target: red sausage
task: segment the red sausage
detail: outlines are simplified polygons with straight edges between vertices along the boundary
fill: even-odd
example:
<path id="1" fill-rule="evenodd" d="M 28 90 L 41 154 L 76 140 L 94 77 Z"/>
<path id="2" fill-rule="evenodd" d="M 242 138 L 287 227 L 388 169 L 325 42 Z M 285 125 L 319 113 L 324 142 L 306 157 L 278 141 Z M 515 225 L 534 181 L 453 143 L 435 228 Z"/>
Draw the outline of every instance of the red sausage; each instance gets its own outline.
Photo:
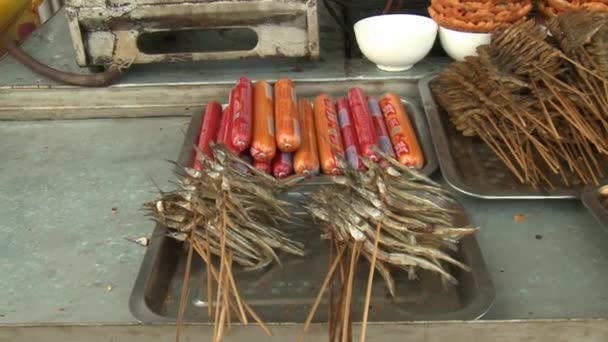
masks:
<path id="1" fill-rule="evenodd" d="M 380 101 L 380 105 L 385 121 L 388 130 L 398 159 L 403 165 L 420 169 L 424 166 L 425 159 L 414 129 L 403 104 L 399 96 L 393 93 L 387 93 Z"/>
<path id="2" fill-rule="evenodd" d="M 284 152 L 277 152 L 277 153 L 273 161 L 272 167 L 273 175 L 277 178 L 283 178 L 287 177 L 293 173 L 293 154 Z"/>
<path id="3" fill-rule="evenodd" d="M 252 82 L 246 77 L 241 77 L 235 89 L 236 89 L 234 95 L 231 99 L 230 105 L 232 109 L 232 143 L 237 151 L 242 152 L 250 147 L 252 139 L 252 117 L 253 119 L 252 108 L 253 97 L 252 92 Z"/>
<path id="4" fill-rule="evenodd" d="M 364 170 L 365 167 L 359 156 L 360 150 L 359 144 L 353 124 L 352 116 L 348 100 L 345 98 L 339 98 L 336 103 L 338 114 L 338 120 L 340 127 L 345 152 L 347 160 L 350 166 L 355 169 Z"/>
<path id="5" fill-rule="evenodd" d="M 223 113 L 219 131 L 218 133 L 217 142 L 221 144 L 224 144 L 227 149 L 235 155 L 239 155 L 239 151 L 233 146 L 231 136 L 232 121 L 231 119 L 232 115 L 232 111 L 230 105 L 229 105 L 224 109 Z M 230 97 L 233 97 L 234 89 L 231 93 Z"/>
<path id="6" fill-rule="evenodd" d="M 207 104 L 203 117 L 200 134 L 198 138 L 197 146 L 199 150 L 208 156 L 213 157 L 212 151 L 210 149 L 210 143 L 217 141 L 218 132 L 222 115 L 222 109 L 219 103 L 212 101 Z M 195 156 L 193 168 L 200 171 L 201 167 L 200 161 Z"/>
<path id="7" fill-rule="evenodd" d="M 301 135 L 299 122 L 296 96 L 295 89 L 291 80 L 287 79 L 280 79 L 275 84 L 275 110 L 274 114 L 275 118 L 276 136 L 276 141 L 278 149 L 284 152 L 294 152 L 301 146 Z"/>
<path id="8" fill-rule="evenodd" d="M 253 165 L 257 170 L 264 172 L 268 174 L 271 174 L 272 169 L 271 164 L 271 162 L 254 160 Z"/>
<path id="9" fill-rule="evenodd" d="M 226 106 L 223 110 L 217 137 L 217 142 L 220 143 L 224 143 L 226 134 L 228 119 L 229 110 L 229 106 Z"/>
<path id="10" fill-rule="evenodd" d="M 323 173 L 334 175 L 342 174 L 339 167 L 338 156 L 344 157 L 344 150 L 334 101 L 325 94 L 316 96 L 314 104 L 314 119 L 317 136 L 317 146 L 319 153 L 319 160 Z"/>
<path id="11" fill-rule="evenodd" d="M 396 159 L 396 155 L 392 145 L 392 143 L 385 124 L 384 118 L 381 111 L 378 100 L 372 97 L 367 98 L 370 110 L 375 126 L 378 139 L 378 143 L 381 150 L 389 156 Z"/>
<path id="12" fill-rule="evenodd" d="M 362 155 L 375 162 L 379 162 L 380 156 L 372 148 L 377 145 L 377 139 L 375 126 L 369 109 L 367 99 L 363 91 L 359 88 L 351 88 L 349 91 L 349 102 L 351 109 L 354 124 L 357 134 Z"/>
<path id="13" fill-rule="evenodd" d="M 253 158 L 260 161 L 271 162 L 276 152 L 276 143 L 274 131 L 275 129 L 274 117 L 273 94 L 271 85 L 264 81 L 259 81 L 255 83 L 253 90 L 253 136 L 250 151 Z"/>

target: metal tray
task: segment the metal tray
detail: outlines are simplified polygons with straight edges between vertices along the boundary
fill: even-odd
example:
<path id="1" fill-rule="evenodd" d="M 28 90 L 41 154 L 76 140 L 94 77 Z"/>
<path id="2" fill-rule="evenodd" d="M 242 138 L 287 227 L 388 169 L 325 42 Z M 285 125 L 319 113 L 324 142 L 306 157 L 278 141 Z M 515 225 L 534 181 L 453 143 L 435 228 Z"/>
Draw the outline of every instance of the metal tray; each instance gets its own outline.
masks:
<path id="1" fill-rule="evenodd" d="M 448 119 L 447 115 L 436 103 L 431 93 L 430 86 L 434 76 L 422 79 L 419 83 L 419 90 L 428 121 L 433 142 L 442 173 L 447 183 L 457 190 L 471 196 L 487 199 L 572 199 L 579 198 L 584 185 L 577 182 L 572 188 L 560 187 L 551 190 L 533 187 L 529 185 L 521 184 L 502 162 L 481 139 L 463 136 Z M 559 184 L 556 176 L 554 184 Z"/>
<path id="2" fill-rule="evenodd" d="M 591 213 L 604 227 L 608 232 L 608 197 L 600 195 L 600 190 L 604 188 L 608 188 L 608 180 L 604 180 L 598 187 L 594 186 L 588 186 L 584 188 L 581 195 L 581 199 L 584 205 Z"/>
<path id="3" fill-rule="evenodd" d="M 475 237 L 470 237 L 463 240 L 455 257 L 472 267 L 472 272 L 452 270 L 461 285 L 443 288 L 437 276 L 421 271 L 419 281 L 407 281 L 407 276 L 401 275 L 396 279 L 398 300 L 391 301 L 380 277 L 376 279 L 370 316 L 370 322 L 394 322 L 418 320 L 470 320 L 480 318 L 490 309 L 494 298 L 494 288 Z M 294 239 L 307 242 L 307 256 L 303 258 L 284 256 L 282 268 L 276 267 L 253 272 L 235 271 L 241 295 L 253 306 L 267 323 L 303 322 L 313 302 L 328 267 L 327 243 L 320 239 L 320 232 L 311 221 L 308 228 L 289 228 Z M 182 244 L 165 236 L 166 228 L 157 225 L 145 256 L 130 299 L 130 309 L 134 316 L 142 322 L 167 322 L 176 320 L 185 265 L 186 252 Z M 190 289 L 184 321 L 208 323 L 204 284 L 206 284 L 204 267 L 198 260 L 193 263 L 190 280 Z M 353 307 L 355 317 L 361 317 L 360 310 L 364 296 L 367 271 L 362 263 L 353 296 L 357 302 Z M 196 115 L 192 122 L 181 150 L 179 161 L 184 163 L 190 157 L 194 133 L 199 126 L 200 115 Z M 327 321 L 327 306 L 323 303 L 314 321 Z M 469 223 L 465 213 L 462 209 L 455 223 L 458 227 Z"/>

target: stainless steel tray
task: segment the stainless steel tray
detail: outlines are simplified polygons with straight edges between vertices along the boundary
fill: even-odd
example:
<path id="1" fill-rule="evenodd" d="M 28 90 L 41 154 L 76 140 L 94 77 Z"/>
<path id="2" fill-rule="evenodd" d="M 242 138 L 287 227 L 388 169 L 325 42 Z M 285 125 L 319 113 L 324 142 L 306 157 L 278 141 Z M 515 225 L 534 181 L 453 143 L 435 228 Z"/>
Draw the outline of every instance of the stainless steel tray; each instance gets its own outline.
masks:
<path id="1" fill-rule="evenodd" d="M 576 182 L 572 188 L 560 187 L 551 190 L 533 187 L 529 185 L 521 184 L 484 142 L 479 139 L 463 136 L 448 119 L 447 115 L 436 103 L 431 92 L 430 87 L 434 76 L 423 78 L 419 83 L 419 90 L 428 121 L 433 142 L 442 173 L 447 183 L 460 192 L 472 196 L 487 199 L 572 199 L 579 198 L 584 185 Z M 557 176 L 553 179 L 555 184 L 559 184 Z"/>
<path id="2" fill-rule="evenodd" d="M 489 310 L 494 298 L 494 288 L 475 237 L 470 237 L 461 241 L 461 248 L 454 256 L 472 267 L 472 272 L 463 272 L 456 269 L 452 270 L 461 285 L 443 288 L 436 275 L 421 272 L 419 281 L 407 281 L 407 276 L 401 274 L 397 279 L 398 301 L 390 300 L 382 280 L 378 279 L 374 289 L 370 322 L 394 322 L 418 320 L 468 320 L 480 318 Z M 317 293 L 328 266 L 326 242 L 320 239 L 320 232 L 311 221 L 308 228 L 290 228 L 294 239 L 307 242 L 307 256 L 303 258 L 284 256 L 282 268 L 276 267 L 254 272 L 235 271 L 235 275 L 242 295 L 257 311 L 265 321 L 270 323 L 303 322 Z M 136 318 L 144 322 L 155 322 L 172 321 L 176 320 L 184 272 L 186 255 L 183 245 L 165 236 L 166 228 L 157 225 L 145 256 L 130 299 L 130 309 Z M 193 322 L 208 322 L 204 285 L 206 284 L 204 266 L 198 261 L 193 263 L 190 281 L 190 291 L 184 321 Z M 181 150 L 179 161 L 184 162 L 190 158 L 194 133 L 199 126 L 200 115 L 196 115 L 192 122 Z M 362 264 L 360 276 L 356 283 L 353 298 L 357 298 L 353 317 L 361 317 L 359 301 L 364 298 L 366 271 Z M 324 303 L 315 317 L 315 321 L 327 321 L 327 308 Z M 468 224 L 468 218 L 462 209 L 455 223 L 458 227 Z M 324 177 L 318 177 L 317 182 L 322 182 Z M 419 126 L 420 117 L 416 115 Z"/>
<path id="3" fill-rule="evenodd" d="M 584 188 L 581 195 L 581 199 L 586 208 L 590 211 L 593 216 L 602 224 L 604 228 L 608 231 L 608 197 L 600 195 L 601 188 L 602 189 L 608 188 L 608 180 L 604 180 L 599 186 L 588 186 Z"/>

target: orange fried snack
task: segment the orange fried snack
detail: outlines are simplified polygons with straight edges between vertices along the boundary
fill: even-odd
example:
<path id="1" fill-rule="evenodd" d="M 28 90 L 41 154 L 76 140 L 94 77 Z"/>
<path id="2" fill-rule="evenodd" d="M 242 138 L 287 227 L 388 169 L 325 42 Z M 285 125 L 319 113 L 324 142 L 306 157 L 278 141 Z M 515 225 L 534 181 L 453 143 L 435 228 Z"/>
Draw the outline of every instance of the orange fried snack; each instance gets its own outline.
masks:
<path id="1" fill-rule="evenodd" d="M 532 0 L 516 0 L 512 1 L 500 0 L 432 0 L 429 9 L 429 13 L 434 20 L 440 25 L 447 28 L 459 31 L 482 33 L 492 32 L 497 29 L 506 28 L 514 24 L 525 20 L 532 7 Z"/>

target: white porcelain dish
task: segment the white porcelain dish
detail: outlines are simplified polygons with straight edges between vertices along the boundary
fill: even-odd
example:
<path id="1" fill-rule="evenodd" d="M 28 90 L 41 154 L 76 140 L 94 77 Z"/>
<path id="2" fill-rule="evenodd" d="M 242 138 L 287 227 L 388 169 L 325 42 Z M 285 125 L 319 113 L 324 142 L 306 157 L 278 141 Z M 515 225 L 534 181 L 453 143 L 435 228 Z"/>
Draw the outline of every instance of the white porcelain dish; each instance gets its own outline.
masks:
<path id="1" fill-rule="evenodd" d="M 355 34 L 358 45 L 363 54 L 381 70 L 394 72 L 408 70 L 415 64 L 427 56 L 434 44 L 437 34 L 438 26 L 432 19 L 423 16 L 402 14 L 394 14 L 392 15 L 383 15 L 366 18 L 359 21 L 354 25 Z"/>
<path id="2" fill-rule="evenodd" d="M 453 60 L 462 61 L 468 56 L 477 56 L 476 50 L 478 46 L 482 45 L 489 44 L 491 40 L 491 33 L 473 33 L 457 31 L 445 28 L 446 27 L 439 27 L 439 39 L 444 50 Z"/>

